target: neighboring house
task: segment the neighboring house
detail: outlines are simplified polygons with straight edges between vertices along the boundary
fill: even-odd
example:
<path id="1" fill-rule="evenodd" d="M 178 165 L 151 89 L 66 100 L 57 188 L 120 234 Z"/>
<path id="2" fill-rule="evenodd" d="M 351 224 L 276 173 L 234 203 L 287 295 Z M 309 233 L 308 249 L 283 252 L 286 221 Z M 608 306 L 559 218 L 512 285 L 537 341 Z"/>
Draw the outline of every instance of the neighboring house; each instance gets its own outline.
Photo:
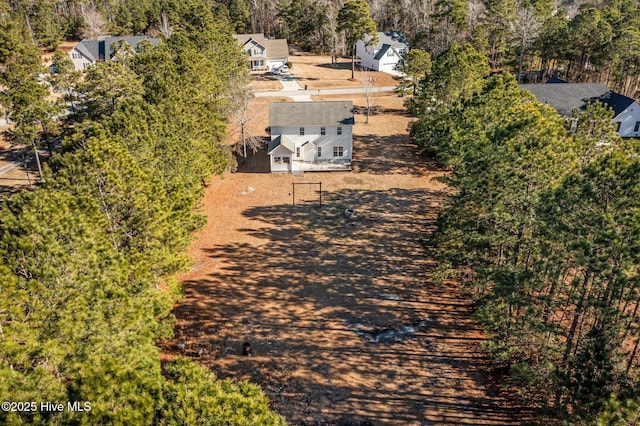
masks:
<path id="1" fill-rule="evenodd" d="M 127 43 L 135 52 L 139 43 L 143 41 L 147 41 L 156 46 L 160 44 L 160 39 L 143 36 L 122 36 L 118 37 L 108 37 L 98 40 L 83 40 L 76 45 L 70 53 L 71 58 L 74 64 L 76 70 L 85 70 L 95 63 L 100 62 L 110 61 L 118 42 L 123 41 Z"/>
<path id="2" fill-rule="evenodd" d="M 274 102 L 270 103 L 269 121 L 271 138 L 267 148 L 267 152 L 270 158 L 270 172 L 289 172 L 351 170 L 352 154 L 352 128 L 355 122 L 354 118 L 353 103 L 349 101 L 328 101 L 324 102 Z"/>
<path id="3" fill-rule="evenodd" d="M 360 58 L 359 61 L 360 65 L 373 70 L 385 72 L 396 70 L 405 52 L 409 51 L 409 45 L 402 32 L 378 32 L 378 42 L 375 44 L 368 44 L 372 37 L 367 35 L 364 39 L 356 42 L 356 57 Z"/>
<path id="4" fill-rule="evenodd" d="M 233 36 L 238 42 L 247 56 L 248 65 L 251 70 L 272 70 L 281 66 L 287 63 L 289 54 L 287 39 L 266 39 L 263 34 L 238 34 Z"/>
<path id="5" fill-rule="evenodd" d="M 621 137 L 630 138 L 640 138 L 640 105 L 633 99 L 612 91 L 606 85 L 594 83 L 570 83 L 554 76 L 544 84 L 522 84 L 518 86 L 532 93 L 539 102 L 550 105 L 562 115 L 570 118 L 573 111 L 584 112 L 589 103 L 599 101 L 612 109 L 614 116 L 613 121 L 618 124 L 618 132 Z M 572 122 L 572 130 L 575 125 L 575 121 Z"/>

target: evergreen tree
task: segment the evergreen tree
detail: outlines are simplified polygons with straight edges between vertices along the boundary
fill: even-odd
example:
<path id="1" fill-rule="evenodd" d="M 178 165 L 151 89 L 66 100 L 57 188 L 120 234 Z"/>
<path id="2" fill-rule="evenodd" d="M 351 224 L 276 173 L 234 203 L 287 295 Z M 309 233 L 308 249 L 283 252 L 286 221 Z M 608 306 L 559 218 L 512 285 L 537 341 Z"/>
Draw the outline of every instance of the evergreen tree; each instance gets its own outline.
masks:
<path id="1" fill-rule="evenodd" d="M 352 50 L 352 79 L 355 78 L 355 45 L 358 40 L 364 40 L 366 36 L 370 37 L 368 41 L 369 44 L 374 44 L 378 42 L 376 26 L 370 16 L 369 7 L 365 0 L 348 0 L 342 7 L 339 12 L 337 20 L 337 31 L 344 32 L 347 44 Z"/>

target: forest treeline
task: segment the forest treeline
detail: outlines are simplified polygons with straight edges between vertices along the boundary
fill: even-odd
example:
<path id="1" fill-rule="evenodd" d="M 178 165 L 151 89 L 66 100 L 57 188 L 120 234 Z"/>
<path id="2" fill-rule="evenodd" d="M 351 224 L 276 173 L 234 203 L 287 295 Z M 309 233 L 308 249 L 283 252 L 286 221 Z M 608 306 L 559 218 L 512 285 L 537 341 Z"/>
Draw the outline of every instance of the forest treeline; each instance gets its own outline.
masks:
<path id="1" fill-rule="evenodd" d="M 418 118 L 410 130 L 418 145 L 452 170 L 446 181 L 454 190 L 438 220 L 438 230 L 432 240 L 432 250 L 442 264 L 441 277 L 457 277 L 475 303 L 475 315 L 485 327 L 489 338 L 483 347 L 508 373 L 510 383 L 524 397 L 549 410 L 543 423 L 566 421 L 573 424 L 618 424 L 638 418 L 638 351 L 640 328 L 640 147 L 637 140 L 621 140 L 612 124 L 613 113 L 601 104 L 590 105 L 586 113 L 579 115 L 576 132 L 569 132 L 570 123 L 549 106 L 541 104 L 529 93 L 519 89 L 515 78 L 507 74 L 489 75 L 490 67 L 485 56 L 470 45 L 454 44 L 435 59 L 430 74 L 418 85 L 416 95 L 409 105 Z"/>
<path id="2" fill-rule="evenodd" d="M 118 61 L 99 63 L 80 78 L 67 54 L 57 54 L 53 60 L 59 72 L 48 81 L 42 79 L 41 51 L 35 47 L 23 16 L 2 3 L 0 30 L 2 41 L 1 103 L 15 127 L 6 135 L 15 143 L 35 147 L 46 141 L 58 151 L 43 168 L 42 182 L 34 190 L 24 191 L 2 201 L 0 215 L 0 400 L 17 403 L 0 410 L 0 424 L 146 424 L 169 425 L 217 424 L 284 424 L 284 418 L 270 411 L 267 398 L 256 385 L 219 380 L 210 371 L 184 358 L 161 362 L 158 341 L 172 336 L 174 323 L 171 310 L 181 291 L 172 276 L 189 265 L 185 252 L 191 233 L 205 222 L 196 212 L 203 194 L 203 184 L 213 175 L 233 166 L 229 149 L 223 145 L 228 117 L 234 106 L 230 88 L 246 85 L 245 62 L 227 24 L 216 20 L 210 7 L 193 2 L 173 20 L 172 35 L 158 47 L 142 44 L 136 56 L 125 44 L 116 52 Z M 64 95 L 74 111 L 64 120 L 61 105 L 49 100 L 49 84 Z M 43 401 L 65 406 L 61 412 L 40 409 Z M 89 412 L 70 411 L 66 402 L 77 402 Z"/>
<path id="3" fill-rule="evenodd" d="M 489 58 L 493 70 L 507 69 L 529 82 L 544 81 L 549 75 L 557 75 L 574 82 L 593 81 L 608 84 L 612 89 L 631 97 L 638 97 L 640 69 L 640 12 L 634 0 L 575 1 L 557 2 L 549 0 L 367 0 L 371 15 L 379 31 L 395 30 L 404 32 L 413 47 L 437 55 L 455 42 L 460 44 L 469 43 Z M 53 49 L 62 40 L 106 34 L 123 35 L 147 33 L 153 35 L 168 34 L 172 23 L 177 22 L 186 14 L 198 14 L 199 0 L 178 1 L 170 0 L 99 0 L 90 2 L 81 0 L 15 0 L 5 4 L 27 23 L 37 44 Z M 338 15 L 345 2 L 341 0 L 216 0 L 209 7 L 217 20 L 229 22 L 235 33 L 263 33 L 268 36 L 286 38 L 291 42 L 321 53 L 348 54 L 351 47 L 339 29 Z"/>

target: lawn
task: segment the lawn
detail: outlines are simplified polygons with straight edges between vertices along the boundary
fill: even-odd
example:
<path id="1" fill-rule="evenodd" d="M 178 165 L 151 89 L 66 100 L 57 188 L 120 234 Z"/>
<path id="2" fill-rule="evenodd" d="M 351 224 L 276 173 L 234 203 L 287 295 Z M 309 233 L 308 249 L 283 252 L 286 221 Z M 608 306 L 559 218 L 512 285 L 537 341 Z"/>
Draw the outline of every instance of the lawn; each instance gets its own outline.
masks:
<path id="1" fill-rule="evenodd" d="M 360 87 L 362 79 L 372 79 L 375 86 L 393 86 L 397 85 L 397 81 L 390 74 L 362 69 L 356 71 L 354 80 L 351 80 L 351 60 L 348 58 L 338 58 L 338 64 L 335 66 L 331 64 L 331 57 L 326 55 L 315 55 L 293 49 L 293 53 L 289 58 L 293 65 L 291 69 L 291 74 L 298 82 L 299 86 L 307 86 L 309 90 L 322 89 Z"/>

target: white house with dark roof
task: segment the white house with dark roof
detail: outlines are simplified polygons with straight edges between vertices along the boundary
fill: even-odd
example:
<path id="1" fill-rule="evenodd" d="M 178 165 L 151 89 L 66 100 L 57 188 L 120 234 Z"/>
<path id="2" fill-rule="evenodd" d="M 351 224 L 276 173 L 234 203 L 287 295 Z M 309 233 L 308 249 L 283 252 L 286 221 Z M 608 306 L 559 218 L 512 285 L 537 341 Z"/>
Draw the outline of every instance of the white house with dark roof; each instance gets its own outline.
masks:
<path id="1" fill-rule="evenodd" d="M 247 56 L 248 65 L 251 70 L 272 70 L 281 66 L 287 63 L 289 55 L 287 39 L 266 39 L 263 34 L 237 34 L 233 36 L 238 42 Z"/>
<path id="2" fill-rule="evenodd" d="M 269 121 L 271 137 L 267 150 L 270 160 L 270 172 L 280 172 L 299 173 L 307 171 L 342 171 L 351 170 L 354 116 L 353 105 L 351 101 L 328 101 L 324 102 L 270 102 Z"/>
<path id="3" fill-rule="evenodd" d="M 571 117 L 573 111 L 585 112 L 588 104 L 599 101 L 613 110 L 613 122 L 617 123 L 619 136 L 626 138 L 640 138 L 640 105 L 633 99 L 612 91 L 606 85 L 594 83 L 571 83 L 558 78 L 553 78 L 544 84 L 522 84 L 518 86 L 528 91 L 534 95 L 539 102 L 549 105 L 558 111 L 560 115 Z"/>
<path id="4" fill-rule="evenodd" d="M 123 41 L 130 45 L 134 52 L 142 41 L 149 41 L 153 46 L 158 46 L 160 42 L 160 38 L 153 38 L 145 36 L 117 36 L 115 37 L 108 37 L 98 40 L 83 40 L 77 44 L 70 53 L 71 58 L 74 64 L 76 70 L 85 70 L 95 63 L 110 61 L 119 42 Z"/>
<path id="5" fill-rule="evenodd" d="M 360 65 L 373 70 L 385 72 L 396 70 L 405 52 L 409 51 L 409 43 L 401 32 L 393 31 L 389 32 L 378 32 L 378 42 L 374 44 L 369 44 L 372 39 L 368 34 L 364 39 L 356 42 L 356 57 L 358 57 Z"/>

